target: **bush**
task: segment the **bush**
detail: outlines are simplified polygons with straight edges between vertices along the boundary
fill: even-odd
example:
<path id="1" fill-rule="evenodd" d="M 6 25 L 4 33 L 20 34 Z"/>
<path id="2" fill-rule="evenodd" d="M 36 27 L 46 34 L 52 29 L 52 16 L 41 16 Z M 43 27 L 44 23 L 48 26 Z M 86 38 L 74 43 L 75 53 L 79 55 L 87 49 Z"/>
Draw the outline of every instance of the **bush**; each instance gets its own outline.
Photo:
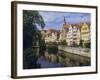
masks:
<path id="1" fill-rule="evenodd" d="M 81 40 L 80 43 L 80 45 L 78 45 L 84 48 L 90 48 L 91 44 L 89 41 L 85 41 Z"/>
<path id="2" fill-rule="evenodd" d="M 79 46 L 82 47 L 83 47 L 83 40 L 80 40 L 80 42 Z"/>
<path id="3" fill-rule="evenodd" d="M 85 42 L 84 45 L 85 48 L 90 48 L 90 42 Z"/>
<path id="4" fill-rule="evenodd" d="M 61 41 L 59 44 L 62 45 L 66 45 L 67 47 L 67 43 L 66 40 Z"/>

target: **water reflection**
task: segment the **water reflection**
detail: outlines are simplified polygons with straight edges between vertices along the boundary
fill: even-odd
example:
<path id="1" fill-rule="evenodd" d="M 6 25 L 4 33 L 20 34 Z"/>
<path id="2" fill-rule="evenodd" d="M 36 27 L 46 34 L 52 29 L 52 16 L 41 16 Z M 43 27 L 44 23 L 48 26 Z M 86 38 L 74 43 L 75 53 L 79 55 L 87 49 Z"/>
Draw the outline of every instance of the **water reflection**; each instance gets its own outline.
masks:
<path id="1" fill-rule="evenodd" d="M 35 48 L 31 48 L 33 49 L 28 49 L 24 52 L 23 61 L 23 69 L 29 69 L 44 68 L 49 68 L 64 67 L 68 67 L 83 66 L 90 66 L 91 60 L 90 62 L 90 58 L 81 56 L 79 55 L 74 54 L 65 52 L 63 51 L 57 50 L 56 52 L 58 53 L 51 53 L 44 49 L 45 50 L 40 50 L 39 52 L 39 49 Z"/>
<path id="2" fill-rule="evenodd" d="M 49 53 L 46 51 L 44 53 L 44 55 L 43 55 L 39 57 L 38 56 L 37 64 L 39 64 L 41 68 L 45 68 L 58 67 L 66 67 L 79 66 L 89 66 L 90 64 L 90 58 L 85 57 L 77 55 L 71 54 L 73 53 L 69 53 L 62 51 L 58 51 L 58 53 L 57 54 Z"/>

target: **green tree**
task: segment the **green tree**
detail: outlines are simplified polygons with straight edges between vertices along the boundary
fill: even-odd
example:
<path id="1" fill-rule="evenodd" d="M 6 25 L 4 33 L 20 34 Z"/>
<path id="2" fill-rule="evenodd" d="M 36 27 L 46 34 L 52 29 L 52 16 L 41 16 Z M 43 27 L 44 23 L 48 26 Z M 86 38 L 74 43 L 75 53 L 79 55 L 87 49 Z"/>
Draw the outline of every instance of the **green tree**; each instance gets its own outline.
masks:
<path id="1" fill-rule="evenodd" d="M 66 40 L 64 40 L 59 43 L 62 45 L 67 46 L 67 44 Z"/>
<path id="2" fill-rule="evenodd" d="M 83 40 L 80 40 L 80 42 L 79 46 L 82 47 L 83 47 Z"/>
<path id="3" fill-rule="evenodd" d="M 45 25 L 44 21 L 42 17 L 39 13 L 38 11 L 27 10 L 23 10 L 23 36 L 24 42 L 23 40 L 24 44 L 23 42 L 24 47 L 23 45 L 24 49 L 32 46 L 32 41 L 34 45 L 35 43 L 39 38 L 40 35 L 41 37 L 40 32 L 37 27 L 36 25 L 37 23 L 40 27 L 41 25 L 42 30 L 45 26 Z"/>
<path id="4" fill-rule="evenodd" d="M 36 62 L 38 58 L 34 55 L 32 54 L 34 53 L 35 55 L 35 50 L 34 48 L 34 52 L 32 51 L 32 49 L 33 51 L 32 46 L 36 44 L 37 40 L 38 41 L 40 45 L 41 38 L 41 35 L 39 30 L 38 29 L 36 25 L 37 23 L 40 27 L 41 25 L 42 30 L 45 26 L 45 25 L 44 21 L 42 17 L 39 13 L 38 11 L 27 10 L 23 10 L 23 51 L 24 49 L 23 58 L 23 68 L 26 69 L 36 68 L 40 67 Z"/>
<path id="5" fill-rule="evenodd" d="M 44 21 L 42 17 L 39 13 L 38 11 L 25 10 L 23 10 L 23 23 L 24 25 L 28 25 L 34 23 L 36 23 L 41 26 L 42 30 L 43 29 L 45 25 Z"/>
<path id="6" fill-rule="evenodd" d="M 90 48 L 90 44 L 91 46 L 90 42 L 85 42 L 84 45 L 85 48 Z"/>

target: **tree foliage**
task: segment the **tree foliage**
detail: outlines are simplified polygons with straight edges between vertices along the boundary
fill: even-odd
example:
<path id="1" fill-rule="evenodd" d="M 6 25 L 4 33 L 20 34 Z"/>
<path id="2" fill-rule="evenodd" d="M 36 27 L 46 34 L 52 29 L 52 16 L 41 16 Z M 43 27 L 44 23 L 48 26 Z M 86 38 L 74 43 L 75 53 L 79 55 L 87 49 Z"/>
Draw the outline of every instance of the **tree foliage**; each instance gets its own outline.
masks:
<path id="1" fill-rule="evenodd" d="M 42 30 L 45 26 L 45 25 L 44 21 L 42 17 L 39 13 L 38 11 L 27 10 L 23 10 L 23 36 L 24 42 L 23 40 L 24 43 L 23 44 L 24 46 L 22 47 L 27 48 L 31 46 L 32 46 L 32 41 L 35 42 L 37 42 L 35 41 L 39 39 L 37 39 L 38 37 L 36 36 L 40 36 L 39 30 L 38 29 L 36 25 L 37 23 L 40 27 L 41 25 Z"/>
<path id="2" fill-rule="evenodd" d="M 39 68 L 40 66 L 36 63 L 37 59 L 37 57 L 33 55 L 33 53 L 32 48 L 34 42 L 35 45 L 38 40 L 39 44 L 40 44 L 41 39 L 41 35 L 39 30 L 38 29 L 36 24 L 38 24 L 42 29 L 46 26 L 45 25 L 44 21 L 42 17 L 39 13 L 38 11 L 24 10 L 23 11 L 23 51 L 24 49 L 23 56 L 23 67 L 24 69 Z M 35 52 L 34 53 L 35 55 Z"/>
<path id="3" fill-rule="evenodd" d="M 27 25 L 34 23 L 36 23 L 42 27 L 40 28 L 44 28 L 45 24 L 43 19 L 41 15 L 40 15 L 38 11 L 25 10 L 23 12 L 23 24 L 25 25 L 29 24 Z"/>

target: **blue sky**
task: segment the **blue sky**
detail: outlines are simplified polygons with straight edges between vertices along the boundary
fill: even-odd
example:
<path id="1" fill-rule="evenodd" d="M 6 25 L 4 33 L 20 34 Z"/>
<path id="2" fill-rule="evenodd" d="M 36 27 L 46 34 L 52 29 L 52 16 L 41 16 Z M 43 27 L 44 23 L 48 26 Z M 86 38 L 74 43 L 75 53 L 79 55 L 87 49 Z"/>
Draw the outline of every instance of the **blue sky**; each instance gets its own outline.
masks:
<path id="1" fill-rule="evenodd" d="M 46 29 L 54 29 L 58 30 L 62 28 L 63 26 L 64 20 L 64 16 L 66 20 L 66 23 L 74 24 L 82 22 L 89 22 L 90 24 L 91 20 L 91 14 L 89 13 L 82 13 L 68 12 L 59 12 L 45 11 L 39 11 L 39 12 L 42 16 L 46 25 L 45 28 Z"/>

